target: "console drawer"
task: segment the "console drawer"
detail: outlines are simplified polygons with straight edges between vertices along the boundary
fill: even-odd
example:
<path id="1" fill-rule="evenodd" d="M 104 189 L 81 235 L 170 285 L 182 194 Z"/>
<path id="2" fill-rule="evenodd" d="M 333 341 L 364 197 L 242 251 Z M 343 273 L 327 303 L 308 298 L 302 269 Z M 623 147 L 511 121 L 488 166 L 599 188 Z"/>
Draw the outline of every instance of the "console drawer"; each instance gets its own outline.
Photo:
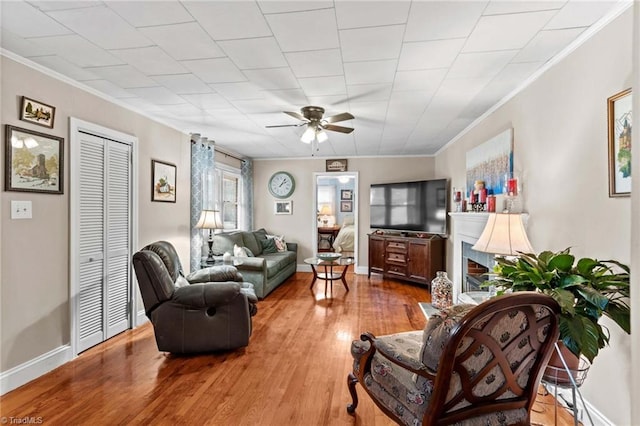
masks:
<path id="1" fill-rule="evenodd" d="M 395 253 L 392 252 L 388 253 L 387 261 L 403 263 L 406 263 L 406 257 L 404 253 Z"/>
<path id="2" fill-rule="evenodd" d="M 387 270 L 386 272 L 390 275 L 396 275 L 404 277 L 406 276 L 406 267 L 397 265 L 387 264 Z"/>

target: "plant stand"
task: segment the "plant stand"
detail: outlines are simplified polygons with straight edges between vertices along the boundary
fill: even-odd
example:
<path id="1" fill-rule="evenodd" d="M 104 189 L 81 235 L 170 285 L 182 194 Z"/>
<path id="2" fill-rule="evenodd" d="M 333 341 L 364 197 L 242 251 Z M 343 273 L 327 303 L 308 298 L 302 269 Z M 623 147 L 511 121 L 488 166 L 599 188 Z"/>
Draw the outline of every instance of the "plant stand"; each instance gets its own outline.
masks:
<path id="1" fill-rule="evenodd" d="M 554 424 L 557 425 L 557 408 L 558 388 L 571 389 L 572 393 L 572 407 L 574 422 L 575 426 L 579 425 L 576 393 L 580 398 L 582 404 L 592 426 L 594 425 L 593 421 L 587 408 L 583 398 L 578 388 L 583 384 L 591 364 L 586 359 L 581 357 L 579 365 L 577 369 L 570 369 L 567 365 L 566 361 L 560 350 L 556 342 L 555 349 L 564 367 L 547 366 L 546 371 L 541 380 L 546 385 L 550 385 L 554 386 L 554 396 L 555 400 L 554 409 Z"/>

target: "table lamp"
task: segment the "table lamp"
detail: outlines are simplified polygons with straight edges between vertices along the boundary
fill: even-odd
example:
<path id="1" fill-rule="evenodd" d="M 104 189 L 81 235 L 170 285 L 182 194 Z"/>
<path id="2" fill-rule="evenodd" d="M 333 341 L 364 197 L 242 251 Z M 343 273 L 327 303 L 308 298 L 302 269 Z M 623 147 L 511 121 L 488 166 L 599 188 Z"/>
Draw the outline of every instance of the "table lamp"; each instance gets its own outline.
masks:
<path id="1" fill-rule="evenodd" d="M 325 204 L 321 207 L 320 214 L 322 216 L 322 220 L 323 226 L 327 226 L 329 218 L 332 214 L 331 207 L 327 204 Z"/>
<path id="2" fill-rule="evenodd" d="M 216 210 L 202 210 L 200 217 L 195 227 L 201 229 L 209 229 L 208 248 L 209 248 L 208 255 L 206 261 L 208 263 L 214 263 L 215 259 L 213 257 L 212 244 L 213 246 L 213 231 L 217 229 L 223 229 L 223 224 L 221 219 L 220 212 Z"/>
<path id="3" fill-rule="evenodd" d="M 484 229 L 480 237 L 476 243 L 472 248 L 473 250 L 505 256 L 518 256 L 518 252 L 529 253 L 534 252 L 525 230 L 521 214 L 497 213 L 490 213 Z"/>

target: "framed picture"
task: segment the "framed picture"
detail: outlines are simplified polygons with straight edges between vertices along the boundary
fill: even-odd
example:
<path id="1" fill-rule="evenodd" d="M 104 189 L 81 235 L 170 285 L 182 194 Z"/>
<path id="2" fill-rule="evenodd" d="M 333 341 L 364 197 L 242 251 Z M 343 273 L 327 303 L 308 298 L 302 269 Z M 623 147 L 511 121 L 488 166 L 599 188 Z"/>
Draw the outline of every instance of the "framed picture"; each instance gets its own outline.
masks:
<path id="1" fill-rule="evenodd" d="M 173 164 L 168 163 L 156 160 L 152 160 L 152 186 L 151 201 L 176 203 L 176 179 L 177 167 Z"/>
<path id="2" fill-rule="evenodd" d="M 632 126 L 632 102 L 631 89 L 627 89 L 607 99 L 608 109 L 608 150 L 609 172 L 609 197 L 626 197 L 630 196 L 631 190 L 631 148 Z"/>
<path id="3" fill-rule="evenodd" d="M 64 160 L 64 138 L 45 134 L 22 128 L 6 125 L 5 130 L 5 191 L 34 192 L 56 194 L 63 194 Z"/>
<path id="4" fill-rule="evenodd" d="M 343 172 L 347 171 L 347 159 L 335 159 L 331 160 L 326 160 L 326 172 Z"/>
<path id="5" fill-rule="evenodd" d="M 29 98 L 23 95 L 21 103 L 20 118 L 21 120 L 39 125 L 50 128 L 54 128 L 55 107 L 43 103 Z"/>
<path id="6" fill-rule="evenodd" d="M 292 202 L 293 201 L 290 200 L 286 201 L 275 201 L 274 209 L 274 213 L 277 215 L 291 215 L 292 213 Z"/>
<path id="7" fill-rule="evenodd" d="M 353 202 L 351 201 L 341 201 L 340 204 L 340 211 L 343 212 L 352 212 L 353 210 Z"/>
<path id="8" fill-rule="evenodd" d="M 495 195 L 502 194 L 508 177 L 513 176 L 513 128 L 509 128 L 472 149 L 466 153 L 466 187 L 468 191 L 474 188 L 474 183 L 479 180 L 483 181 L 488 193 Z"/>
<path id="9" fill-rule="evenodd" d="M 341 200 L 352 200 L 353 198 L 353 194 L 352 190 L 341 190 Z"/>

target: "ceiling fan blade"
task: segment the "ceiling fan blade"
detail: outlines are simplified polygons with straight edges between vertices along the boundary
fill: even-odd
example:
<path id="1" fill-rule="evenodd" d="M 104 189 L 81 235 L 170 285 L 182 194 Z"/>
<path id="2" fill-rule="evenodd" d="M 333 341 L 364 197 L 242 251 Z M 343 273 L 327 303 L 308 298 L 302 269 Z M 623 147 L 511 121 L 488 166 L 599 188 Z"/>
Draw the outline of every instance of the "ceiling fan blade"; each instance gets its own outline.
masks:
<path id="1" fill-rule="evenodd" d="M 309 121 L 303 115 L 297 112 L 285 111 L 283 111 L 284 113 L 293 117 L 299 120 L 304 121 Z"/>
<path id="2" fill-rule="evenodd" d="M 322 119 L 328 123 L 332 123 L 349 120 L 356 118 L 351 114 L 345 111 L 345 113 L 341 113 L 333 116 Z"/>
<path id="3" fill-rule="evenodd" d="M 300 124 L 295 124 L 277 125 L 268 125 L 264 127 L 266 128 L 270 128 L 289 127 L 298 127 L 308 124 L 306 123 L 298 123 Z"/>
<path id="4" fill-rule="evenodd" d="M 329 124 L 322 125 L 322 127 L 327 130 L 339 132 L 348 134 L 352 132 L 353 132 L 354 129 L 352 128 L 340 126 Z"/>

